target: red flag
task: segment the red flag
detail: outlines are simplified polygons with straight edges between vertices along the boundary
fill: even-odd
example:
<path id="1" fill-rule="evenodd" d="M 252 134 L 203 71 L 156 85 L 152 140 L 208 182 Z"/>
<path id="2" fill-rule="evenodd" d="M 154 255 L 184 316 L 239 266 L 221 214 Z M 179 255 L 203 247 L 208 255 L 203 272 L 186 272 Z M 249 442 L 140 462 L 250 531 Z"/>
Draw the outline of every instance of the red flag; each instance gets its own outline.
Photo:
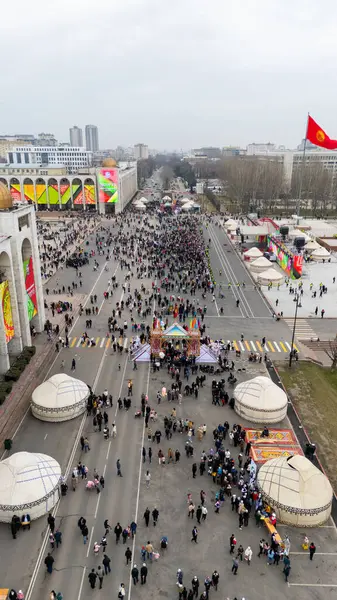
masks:
<path id="1" fill-rule="evenodd" d="M 308 119 L 306 138 L 307 139 L 314 144 L 320 147 L 331 150 L 337 149 L 337 140 L 331 139 L 314 120 L 310 115 Z"/>

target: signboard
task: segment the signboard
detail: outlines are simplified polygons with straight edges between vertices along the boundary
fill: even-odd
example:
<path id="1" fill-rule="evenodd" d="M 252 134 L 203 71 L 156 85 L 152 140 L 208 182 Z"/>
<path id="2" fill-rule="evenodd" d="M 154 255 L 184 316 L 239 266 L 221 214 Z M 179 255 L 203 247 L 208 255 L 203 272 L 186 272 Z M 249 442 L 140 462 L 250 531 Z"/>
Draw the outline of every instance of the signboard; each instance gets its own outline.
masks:
<path id="1" fill-rule="evenodd" d="M 26 296 L 28 316 L 30 321 L 37 313 L 37 302 L 35 281 L 34 274 L 33 261 L 31 256 L 29 259 L 23 262 L 24 277 L 25 281 L 25 286 L 27 297 Z"/>
<path id="2" fill-rule="evenodd" d="M 118 202 L 118 168 L 110 168 L 106 169 L 104 168 L 99 171 L 98 175 L 99 195 L 99 203 L 114 203 Z"/>
<path id="3" fill-rule="evenodd" d="M 14 337 L 14 328 L 12 312 L 11 301 L 8 281 L 6 280 L 0 284 L 0 296 L 2 309 L 4 329 L 5 330 L 6 344 Z"/>

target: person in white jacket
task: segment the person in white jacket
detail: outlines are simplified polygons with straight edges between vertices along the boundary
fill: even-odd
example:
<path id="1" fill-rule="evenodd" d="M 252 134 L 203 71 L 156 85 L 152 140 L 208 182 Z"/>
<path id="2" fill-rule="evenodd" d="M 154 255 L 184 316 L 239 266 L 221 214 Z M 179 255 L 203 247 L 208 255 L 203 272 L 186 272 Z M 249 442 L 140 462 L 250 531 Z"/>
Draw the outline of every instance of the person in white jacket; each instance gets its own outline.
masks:
<path id="1" fill-rule="evenodd" d="M 117 434 L 117 428 L 115 423 L 112 424 L 111 434 L 113 438 L 116 438 Z"/>
<path id="2" fill-rule="evenodd" d="M 247 562 L 249 566 L 251 561 L 252 557 L 252 553 L 253 554 L 252 550 L 250 546 L 248 546 L 244 553 L 245 559 Z"/>

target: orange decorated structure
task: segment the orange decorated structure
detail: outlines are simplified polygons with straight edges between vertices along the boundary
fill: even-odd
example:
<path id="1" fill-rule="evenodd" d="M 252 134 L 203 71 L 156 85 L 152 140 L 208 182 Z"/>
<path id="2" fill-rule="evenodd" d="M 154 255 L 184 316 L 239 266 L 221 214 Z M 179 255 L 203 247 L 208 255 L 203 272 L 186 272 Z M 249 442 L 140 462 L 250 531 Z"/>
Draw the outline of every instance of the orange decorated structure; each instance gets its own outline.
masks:
<path id="1" fill-rule="evenodd" d="M 151 347 L 151 354 L 158 357 L 160 353 L 164 351 L 168 343 L 174 344 L 175 348 L 186 354 L 189 357 L 198 357 L 200 354 L 200 333 L 199 329 L 186 329 L 176 322 L 163 331 L 159 326 L 152 328 L 150 343 Z"/>

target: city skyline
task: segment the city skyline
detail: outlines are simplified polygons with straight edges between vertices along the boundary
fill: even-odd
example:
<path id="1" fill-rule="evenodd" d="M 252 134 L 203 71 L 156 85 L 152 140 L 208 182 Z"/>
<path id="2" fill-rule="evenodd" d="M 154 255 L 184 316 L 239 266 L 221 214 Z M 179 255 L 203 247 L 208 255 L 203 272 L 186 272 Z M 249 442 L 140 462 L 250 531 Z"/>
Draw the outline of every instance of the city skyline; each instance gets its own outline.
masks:
<path id="1" fill-rule="evenodd" d="M 0 41 L 2 56 L 6 57 L 11 47 L 11 69 L 5 69 L 2 78 L 3 89 L 14 90 L 20 76 L 20 89 L 30 91 L 24 97 L 20 94 L 9 93 L 2 96 L 0 128 L 12 131 L 54 131 L 60 142 L 68 139 L 70 123 L 96 123 L 100 133 L 100 147 L 130 146 L 143 139 L 150 148 L 168 149 L 227 144 L 245 146 L 253 141 L 270 141 L 293 148 L 304 135 L 308 110 L 326 131 L 337 136 L 337 118 L 334 99 L 334 78 L 337 49 L 335 42 L 336 3 L 331 0 L 322 3 L 317 0 L 284 1 L 264 0 L 252 4 L 238 0 L 235 4 L 212 0 L 210 7 L 198 0 L 173 1 L 164 6 L 153 0 L 144 0 L 138 5 L 130 0 L 118 5 L 102 0 L 93 12 L 89 0 L 85 0 L 79 5 L 61 0 L 54 15 L 47 14 L 41 0 L 33 0 L 29 4 L 19 0 L 17 4 L 3 6 L 3 24 L 15 23 L 15 45 L 12 27 L 2 26 Z M 32 85 L 32 81 L 44 81 L 43 91 Z M 61 38 L 69 41 L 59 47 L 54 41 Z M 119 23 L 111 37 L 111 25 L 114 21 Z M 29 38 L 26 29 L 27 19 L 30 23 Z M 28 66 L 22 70 L 23 55 Z M 104 38 L 104 52 L 100 43 Z"/>

